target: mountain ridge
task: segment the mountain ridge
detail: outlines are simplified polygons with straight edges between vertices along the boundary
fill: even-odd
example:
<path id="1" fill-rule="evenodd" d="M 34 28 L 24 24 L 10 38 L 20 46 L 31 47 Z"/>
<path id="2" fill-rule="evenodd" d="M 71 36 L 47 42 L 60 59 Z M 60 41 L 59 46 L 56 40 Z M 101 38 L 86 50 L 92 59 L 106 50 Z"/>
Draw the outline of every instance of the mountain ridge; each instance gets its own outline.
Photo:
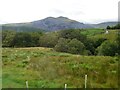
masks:
<path id="1" fill-rule="evenodd" d="M 3 30 L 7 28 L 4 28 L 6 27 L 10 27 L 8 28 L 7 29 L 12 29 L 14 28 L 9 28 L 12 27 L 18 28 L 22 27 L 35 28 L 47 31 L 54 31 L 68 29 L 79 29 L 94 28 L 103 28 L 103 29 L 107 27 L 109 24 L 109 26 L 113 26 L 117 24 L 117 22 L 105 22 L 97 24 L 85 24 L 81 22 L 67 18 L 67 17 L 60 16 L 58 17 L 47 17 L 43 19 L 34 21 L 33 22 L 21 23 L 4 24 L 2 25 L 3 27 L 4 25 Z"/>

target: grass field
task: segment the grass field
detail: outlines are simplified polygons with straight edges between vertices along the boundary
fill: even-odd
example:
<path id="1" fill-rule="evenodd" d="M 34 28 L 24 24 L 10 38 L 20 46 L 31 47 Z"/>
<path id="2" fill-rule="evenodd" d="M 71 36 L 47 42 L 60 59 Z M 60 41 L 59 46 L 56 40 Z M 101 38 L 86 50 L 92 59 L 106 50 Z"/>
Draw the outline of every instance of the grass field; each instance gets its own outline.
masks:
<path id="1" fill-rule="evenodd" d="M 89 37 L 95 39 L 101 38 L 105 38 L 109 40 L 114 41 L 116 38 L 118 33 L 117 30 L 109 30 L 109 33 L 108 34 L 102 33 L 102 32 L 92 36 Z"/>
<path id="2" fill-rule="evenodd" d="M 98 34 L 101 34 L 99 35 L 104 34 L 105 30 L 101 29 L 85 29 L 84 31 L 83 29 L 81 33 L 88 36 L 94 36 Z"/>
<path id="3" fill-rule="evenodd" d="M 117 88 L 118 86 L 118 59 L 117 57 L 103 56 L 85 56 L 70 54 L 66 53 L 62 53 L 56 52 L 51 48 L 33 47 L 35 48 L 4 48 L 2 49 L 3 71 L 2 73 L 3 77 L 3 88 L 25 88 L 26 86 L 25 81 L 27 80 L 30 88 L 64 88 L 64 83 L 68 84 L 68 87 L 71 88 L 84 88 L 84 77 L 87 73 L 88 76 L 87 87 L 92 88 Z"/>

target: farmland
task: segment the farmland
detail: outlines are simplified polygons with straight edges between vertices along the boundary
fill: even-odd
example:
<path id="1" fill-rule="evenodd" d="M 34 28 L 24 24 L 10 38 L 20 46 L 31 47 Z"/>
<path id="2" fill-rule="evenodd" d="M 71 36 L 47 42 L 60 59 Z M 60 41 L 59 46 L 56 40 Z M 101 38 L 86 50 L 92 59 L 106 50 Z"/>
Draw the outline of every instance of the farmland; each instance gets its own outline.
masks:
<path id="1" fill-rule="evenodd" d="M 118 86 L 118 57 L 114 56 L 115 57 L 107 56 L 93 56 L 79 55 L 66 53 L 56 52 L 53 48 L 33 47 L 26 47 L 24 48 L 3 48 L 2 51 L 2 56 L 3 66 L 2 64 L 3 70 L 2 74 L 3 76 L 3 88 L 25 88 L 26 86 L 25 84 L 26 80 L 28 81 L 30 89 L 31 88 L 64 88 L 64 83 L 68 84 L 68 88 L 84 88 L 84 77 L 87 73 L 88 77 L 87 86 L 89 88 L 117 88 Z"/>

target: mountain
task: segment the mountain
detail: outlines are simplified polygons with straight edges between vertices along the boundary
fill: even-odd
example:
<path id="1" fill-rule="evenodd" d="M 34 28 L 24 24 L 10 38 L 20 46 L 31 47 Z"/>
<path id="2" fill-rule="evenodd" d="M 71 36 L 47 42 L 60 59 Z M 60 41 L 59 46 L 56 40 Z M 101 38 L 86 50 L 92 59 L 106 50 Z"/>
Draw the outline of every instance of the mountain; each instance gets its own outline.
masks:
<path id="1" fill-rule="evenodd" d="M 6 24 L 2 25 L 2 29 L 5 30 L 9 30 L 24 31 L 54 31 L 58 30 L 71 29 L 77 29 L 92 28 L 105 28 L 109 25 L 110 26 L 116 25 L 118 23 L 116 22 L 106 22 L 98 24 L 86 24 L 73 20 L 70 19 L 66 17 L 61 16 L 56 18 L 52 17 L 48 17 L 44 19 L 40 20 L 27 23 L 22 23 Z"/>
<path id="2" fill-rule="evenodd" d="M 96 24 L 92 24 L 89 26 L 96 28 L 106 28 L 108 26 L 114 26 L 119 22 L 104 22 L 102 23 Z"/>
<path id="3" fill-rule="evenodd" d="M 91 26 L 87 25 L 84 24 L 74 20 L 72 20 L 66 17 L 61 17 L 63 16 L 55 18 L 54 17 L 50 17 L 37 21 L 35 21 L 31 23 L 33 27 L 41 28 L 41 29 L 49 31 L 61 30 L 66 29 L 72 29 L 87 28 L 93 28 Z"/>
<path id="4" fill-rule="evenodd" d="M 53 17 L 48 17 L 44 19 L 40 20 L 27 23 L 21 23 L 7 24 L 3 25 L 3 28 L 1 29 L 5 30 L 9 30 L 7 29 L 12 30 L 23 31 L 25 27 L 25 30 L 32 28 L 33 30 L 33 28 L 39 30 L 37 29 L 48 31 L 62 30 L 67 29 L 73 29 L 88 28 L 94 28 L 89 25 L 84 24 L 74 20 L 68 19 L 70 18 L 60 16 L 60 17 L 55 18 Z"/>

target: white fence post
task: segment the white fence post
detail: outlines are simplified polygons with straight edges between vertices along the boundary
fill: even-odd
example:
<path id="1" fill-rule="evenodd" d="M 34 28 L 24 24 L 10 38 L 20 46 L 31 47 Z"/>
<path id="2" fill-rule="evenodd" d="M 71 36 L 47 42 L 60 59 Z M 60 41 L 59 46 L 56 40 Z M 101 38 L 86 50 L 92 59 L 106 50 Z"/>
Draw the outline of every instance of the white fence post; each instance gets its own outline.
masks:
<path id="1" fill-rule="evenodd" d="M 85 75 L 85 88 L 87 88 L 87 75 Z"/>
<path id="2" fill-rule="evenodd" d="M 27 90 L 28 90 L 28 81 L 26 81 L 26 86 Z"/>
<path id="3" fill-rule="evenodd" d="M 66 90 L 67 86 L 67 84 L 65 84 L 65 90 Z"/>

